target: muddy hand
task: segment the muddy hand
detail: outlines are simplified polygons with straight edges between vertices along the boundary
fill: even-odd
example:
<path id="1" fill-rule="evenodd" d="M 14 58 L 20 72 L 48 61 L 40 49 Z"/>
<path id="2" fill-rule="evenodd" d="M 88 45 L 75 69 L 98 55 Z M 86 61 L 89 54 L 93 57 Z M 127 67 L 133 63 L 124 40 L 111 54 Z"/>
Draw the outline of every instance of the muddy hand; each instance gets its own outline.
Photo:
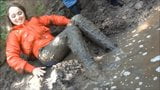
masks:
<path id="1" fill-rule="evenodd" d="M 45 76 L 43 75 L 47 72 L 44 70 L 46 67 L 38 67 L 34 69 L 33 68 L 32 74 L 35 76 L 40 77 Z"/>

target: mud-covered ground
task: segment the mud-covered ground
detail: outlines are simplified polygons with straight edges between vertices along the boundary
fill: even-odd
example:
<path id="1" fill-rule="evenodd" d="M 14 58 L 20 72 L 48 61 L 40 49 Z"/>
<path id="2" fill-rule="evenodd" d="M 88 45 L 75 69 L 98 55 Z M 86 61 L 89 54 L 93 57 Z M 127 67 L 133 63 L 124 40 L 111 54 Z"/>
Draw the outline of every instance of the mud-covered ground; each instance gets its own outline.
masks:
<path id="1" fill-rule="evenodd" d="M 30 75 L 22 75 L 17 73 L 9 68 L 7 64 L 3 64 L 0 68 L 0 89 L 3 90 L 64 90 L 159 90 L 160 88 L 160 43 L 160 29 L 159 25 L 160 15 L 160 2 L 157 0 L 123 0 L 123 7 L 115 6 L 111 5 L 108 0 L 79 0 L 82 8 L 81 14 L 86 17 L 90 20 L 103 32 L 110 37 L 110 39 L 118 44 L 118 49 L 106 53 L 101 49 L 97 46 L 90 42 L 88 42 L 89 48 L 97 63 L 98 63 L 103 67 L 102 70 L 103 76 L 93 80 L 85 76 L 85 72 L 81 64 L 77 60 L 72 53 L 65 59 L 67 61 L 62 62 L 47 70 L 47 75 L 43 78 L 39 79 Z M 46 14 L 56 13 L 70 17 L 73 15 L 67 12 L 70 11 L 64 7 L 62 3 L 58 0 L 46 0 L 44 4 L 48 4 Z"/>

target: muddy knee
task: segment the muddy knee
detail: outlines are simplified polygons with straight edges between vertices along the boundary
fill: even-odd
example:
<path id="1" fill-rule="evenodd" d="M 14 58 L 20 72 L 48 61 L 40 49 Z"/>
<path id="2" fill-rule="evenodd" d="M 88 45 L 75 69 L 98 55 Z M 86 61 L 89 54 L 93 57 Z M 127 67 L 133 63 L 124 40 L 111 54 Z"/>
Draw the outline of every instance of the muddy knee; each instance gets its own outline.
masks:
<path id="1" fill-rule="evenodd" d="M 46 46 L 40 50 L 39 54 L 39 58 L 41 62 L 45 65 L 52 64 L 54 64 L 63 60 L 66 56 L 67 54 L 68 56 L 69 51 L 70 51 L 68 46 L 67 43 L 67 39 L 66 34 L 67 33 L 63 32 L 61 33 L 52 41 Z"/>
<path id="2" fill-rule="evenodd" d="M 72 24 L 70 25 L 69 25 L 65 28 L 65 32 L 66 32 L 68 36 L 68 33 L 77 34 L 81 34 L 81 31 L 80 30 L 76 25 Z"/>
<path id="3" fill-rule="evenodd" d="M 54 64 L 58 63 L 58 61 L 50 57 L 53 57 L 53 55 L 50 51 L 46 50 L 42 50 L 44 51 L 40 51 L 39 58 L 40 62 L 44 65 L 49 67 L 50 66 L 54 65 Z"/>

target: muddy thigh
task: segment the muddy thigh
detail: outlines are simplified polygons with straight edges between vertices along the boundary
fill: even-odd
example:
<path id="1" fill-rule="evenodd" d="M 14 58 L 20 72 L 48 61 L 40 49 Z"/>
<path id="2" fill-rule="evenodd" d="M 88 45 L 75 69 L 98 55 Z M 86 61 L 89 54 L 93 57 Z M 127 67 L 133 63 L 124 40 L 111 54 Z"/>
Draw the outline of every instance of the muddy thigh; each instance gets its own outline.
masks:
<path id="1" fill-rule="evenodd" d="M 39 60 L 45 65 L 49 66 L 54 64 L 63 60 L 65 56 L 69 53 L 69 49 L 67 45 L 67 38 L 65 30 L 64 31 L 59 34 L 59 35 L 55 37 L 55 39 L 49 43 L 50 44 L 46 46 L 40 50 L 39 56 Z"/>
<path id="2" fill-rule="evenodd" d="M 72 25 L 67 27 L 66 28 L 66 29 L 57 36 L 50 44 L 43 48 L 40 52 L 39 57 L 42 63 L 46 65 L 52 65 L 64 59 L 64 58 L 68 53 L 70 49 L 76 57 L 77 56 L 87 69 L 88 68 L 94 63 L 94 62 L 93 58 L 89 51 L 85 41 L 82 35 L 81 30 L 76 27 L 78 26 Z"/>

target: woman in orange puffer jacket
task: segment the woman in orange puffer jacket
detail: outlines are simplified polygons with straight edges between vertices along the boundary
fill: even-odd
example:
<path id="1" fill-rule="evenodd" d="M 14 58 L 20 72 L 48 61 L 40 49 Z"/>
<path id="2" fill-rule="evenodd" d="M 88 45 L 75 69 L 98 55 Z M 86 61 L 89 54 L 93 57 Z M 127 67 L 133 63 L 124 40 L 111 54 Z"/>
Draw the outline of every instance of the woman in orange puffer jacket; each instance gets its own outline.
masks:
<path id="1" fill-rule="evenodd" d="M 99 68 L 97 64 L 95 62 L 93 58 L 90 54 L 82 37 L 80 30 L 74 25 L 75 23 L 69 19 L 63 16 L 55 15 L 36 17 L 32 17 L 31 19 L 27 20 L 27 16 L 24 7 L 16 3 L 13 3 L 9 6 L 8 11 L 8 18 L 12 26 L 12 28 L 8 36 L 6 46 L 6 51 L 7 61 L 10 67 L 11 67 L 18 72 L 22 73 L 25 71 L 37 76 L 43 76 L 45 72 L 44 67 L 36 67 L 30 64 L 25 60 L 20 57 L 20 54 L 23 53 L 29 56 L 33 56 L 37 58 L 46 66 L 51 66 L 61 61 L 67 54 L 70 48 L 74 54 L 78 56 L 81 61 L 84 65 L 85 69 L 90 73 L 95 73 L 90 75 L 99 75 Z M 107 39 L 103 33 L 90 30 L 92 31 L 83 31 L 89 33 L 86 35 L 92 35 L 91 38 L 95 38 L 98 44 L 97 40 L 102 42 L 99 42 L 103 44 L 99 45 L 106 49 L 108 46 L 112 48 L 114 48 L 115 47 L 111 44 L 106 43 L 108 39 Z M 51 23 L 54 25 L 60 25 L 58 26 L 67 25 L 66 29 L 57 36 L 55 37 L 52 35 L 50 30 L 48 27 Z M 96 32 L 101 35 L 96 35 L 96 37 L 93 37 L 95 33 L 92 32 Z"/>
<path id="2" fill-rule="evenodd" d="M 9 65 L 17 71 L 21 73 L 24 71 L 32 73 L 34 70 L 35 69 L 38 75 L 39 72 L 39 75 L 43 75 L 45 72 L 42 67 L 37 68 L 21 58 L 20 57 L 20 53 L 22 52 L 27 55 L 32 55 L 38 58 L 39 50 L 43 47 L 49 44 L 54 38 L 54 36 L 52 36 L 50 30 L 46 26 L 52 23 L 55 25 L 67 25 L 70 21 L 71 20 L 63 16 L 54 15 L 48 16 L 37 17 L 33 17 L 29 20 L 25 20 L 27 19 L 27 16 L 24 7 L 16 3 L 14 3 L 10 5 L 8 9 L 8 17 L 11 24 L 13 26 L 8 36 L 6 45 L 6 49 L 7 61 Z"/>

